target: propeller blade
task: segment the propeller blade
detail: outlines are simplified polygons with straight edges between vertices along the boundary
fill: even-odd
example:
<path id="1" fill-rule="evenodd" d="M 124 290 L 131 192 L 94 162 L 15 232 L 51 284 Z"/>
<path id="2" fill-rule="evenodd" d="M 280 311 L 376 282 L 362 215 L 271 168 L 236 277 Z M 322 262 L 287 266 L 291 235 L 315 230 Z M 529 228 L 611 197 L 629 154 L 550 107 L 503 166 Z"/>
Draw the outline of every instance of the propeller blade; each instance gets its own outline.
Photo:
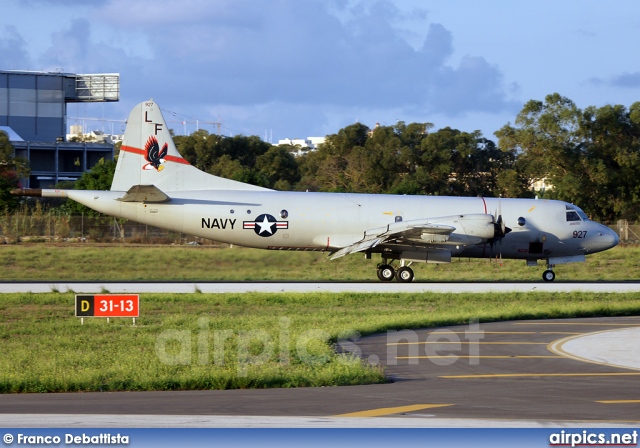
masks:
<path id="1" fill-rule="evenodd" d="M 501 202 L 499 199 L 495 212 L 493 216 L 494 220 L 494 237 L 490 240 L 491 252 L 491 257 L 493 257 L 494 251 L 494 246 L 496 242 L 499 244 L 498 252 L 496 255 L 496 261 L 499 255 L 500 265 L 502 265 L 502 240 L 512 229 L 506 226 L 506 223 L 505 223 L 501 213 Z"/>

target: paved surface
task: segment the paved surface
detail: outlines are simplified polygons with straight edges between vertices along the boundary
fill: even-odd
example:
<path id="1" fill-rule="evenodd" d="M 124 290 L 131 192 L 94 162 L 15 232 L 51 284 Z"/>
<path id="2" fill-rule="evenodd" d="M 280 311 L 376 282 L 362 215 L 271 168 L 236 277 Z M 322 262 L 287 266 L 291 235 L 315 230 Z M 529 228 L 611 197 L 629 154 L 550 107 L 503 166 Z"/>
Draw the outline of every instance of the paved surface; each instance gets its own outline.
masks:
<path id="1" fill-rule="evenodd" d="M 65 428 L 69 427 L 76 428 L 479 428 L 541 428 L 576 427 L 576 422 L 556 421 L 545 421 L 473 419 L 452 419 L 405 415 L 392 417 L 358 418 L 323 417 L 215 416 L 189 415 L 96 415 L 74 414 L 19 414 L 9 415 L 0 415 L 0 428 Z M 615 427 L 627 428 L 631 425 L 623 423 L 580 422 L 579 429 L 590 428 Z"/>
<path id="2" fill-rule="evenodd" d="M 566 338 L 556 342 L 550 346 L 550 350 L 562 355 L 582 361 L 640 370 L 640 336 L 640 327 L 633 327 L 613 330 L 607 330 L 586 335 L 580 335 Z"/>
<path id="3" fill-rule="evenodd" d="M 378 362 L 385 367 L 393 383 L 381 385 L 315 388 L 213 391 L 0 395 L 0 417 L 0 425 L 7 426 L 20 414 L 56 415 L 58 419 L 67 414 L 69 424 L 83 425 L 78 416 L 89 415 L 105 426 L 118 417 L 130 419 L 156 417 L 160 427 L 180 417 L 185 425 L 200 426 L 219 425 L 228 418 L 267 424 L 275 417 L 289 418 L 309 427 L 323 422 L 329 426 L 341 426 L 345 420 L 369 418 L 397 421 L 397 426 L 541 426 L 602 425 L 618 424 L 638 426 L 640 421 L 640 371 L 622 367 L 626 359 L 637 360 L 635 351 L 628 351 L 628 356 L 607 357 L 606 345 L 594 355 L 598 363 L 581 361 L 586 348 L 594 346 L 591 333 L 614 329 L 620 331 L 603 334 L 615 335 L 622 350 L 636 344 L 640 317 L 624 317 L 490 323 L 414 331 L 395 332 L 358 339 L 349 348 L 371 362 Z M 346 425 L 359 427 L 359 420 L 352 420 Z"/>
<path id="4" fill-rule="evenodd" d="M 258 282 L 104 282 L 0 282 L 0 293 L 18 293 L 22 292 L 43 293 L 55 291 L 63 292 L 88 293 L 188 293 L 201 292 L 205 293 L 286 292 L 347 292 L 394 293 L 403 292 L 410 293 L 431 292 L 454 293 L 525 292 L 535 291 L 540 292 L 594 292 L 617 293 L 640 292 L 640 281 L 616 282 L 545 282 L 541 280 L 534 282 L 414 282 L 406 284 L 392 282 Z"/>

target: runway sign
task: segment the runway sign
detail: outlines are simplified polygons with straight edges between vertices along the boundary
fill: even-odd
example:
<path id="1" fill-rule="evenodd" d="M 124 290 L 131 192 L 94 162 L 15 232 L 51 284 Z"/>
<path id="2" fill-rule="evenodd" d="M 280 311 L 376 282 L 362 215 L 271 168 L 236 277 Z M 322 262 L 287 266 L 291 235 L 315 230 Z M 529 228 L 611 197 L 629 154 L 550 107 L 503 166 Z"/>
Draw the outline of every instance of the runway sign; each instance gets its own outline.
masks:
<path id="1" fill-rule="evenodd" d="M 75 316 L 78 317 L 139 317 L 139 295 L 127 294 L 100 294 L 96 295 L 75 295 Z"/>

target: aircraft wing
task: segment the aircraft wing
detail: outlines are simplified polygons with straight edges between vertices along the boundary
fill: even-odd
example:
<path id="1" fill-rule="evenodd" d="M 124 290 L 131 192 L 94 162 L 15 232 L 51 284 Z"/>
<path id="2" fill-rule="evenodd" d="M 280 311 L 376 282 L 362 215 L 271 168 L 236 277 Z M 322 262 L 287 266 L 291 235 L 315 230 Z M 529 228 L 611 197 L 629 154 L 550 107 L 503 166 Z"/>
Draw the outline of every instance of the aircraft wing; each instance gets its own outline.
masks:
<path id="1" fill-rule="evenodd" d="M 433 223 L 433 220 L 415 220 L 411 221 L 401 222 L 391 224 L 385 227 L 370 230 L 366 231 L 362 240 L 348 246 L 344 247 L 333 253 L 330 257 L 331 260 L 353 253 L 365 251 L 373 248 L 381 244 L 395 242 L 401 240 L 416 240 L 426 245 L 432 243 L 441 243 L 447 241 L 450 234 L 457 228 L 450 225 Z"/>

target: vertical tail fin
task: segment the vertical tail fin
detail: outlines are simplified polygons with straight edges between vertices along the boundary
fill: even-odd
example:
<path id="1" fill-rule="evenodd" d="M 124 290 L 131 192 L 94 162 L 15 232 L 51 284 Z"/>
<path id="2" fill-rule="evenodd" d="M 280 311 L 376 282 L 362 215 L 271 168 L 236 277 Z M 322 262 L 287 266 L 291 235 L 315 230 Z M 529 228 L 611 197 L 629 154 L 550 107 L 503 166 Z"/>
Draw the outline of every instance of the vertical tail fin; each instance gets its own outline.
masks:
<path id="1" fill-rule="evenodd" d="M 213 189 L 226 190 L 259 190 L 264 191 L 268 189 L 214 176 L 199 170 L 187 162 L 178 152 L 172 139 L 168 128 L 158 105 L 154 101 L 150 100 L 141 103 L 134 107 L 129 116 L 122 145 L 118 159 L 115 175 L 111 187 L 111 191 L 128 191 L 132 186 L 141 185 L 154 185 L 162 191 L 180 191 Z"/>

